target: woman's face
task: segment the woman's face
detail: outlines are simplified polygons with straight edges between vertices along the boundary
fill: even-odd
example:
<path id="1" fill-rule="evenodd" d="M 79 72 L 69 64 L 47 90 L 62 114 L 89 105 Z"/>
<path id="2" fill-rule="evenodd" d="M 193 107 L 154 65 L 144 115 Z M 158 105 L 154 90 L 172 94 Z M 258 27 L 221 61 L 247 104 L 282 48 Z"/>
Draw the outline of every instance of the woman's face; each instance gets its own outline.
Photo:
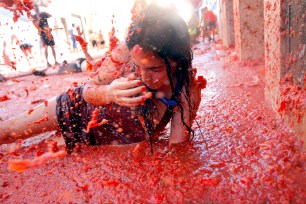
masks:
<path id="1" fill-rule="evenodd" d="M 163 60 L 154 53 L 150 51 L 143 51 L 140 47 L 138 50 L 133 49 L 133 51 L 131 51 L 131 57 L 132 61 L 136 67 L 137 73 L 139 73 L 141 77 L 144 84 L 150 88 L 154 90 L 161 90 L 170 86 L 165 64 Z"/>

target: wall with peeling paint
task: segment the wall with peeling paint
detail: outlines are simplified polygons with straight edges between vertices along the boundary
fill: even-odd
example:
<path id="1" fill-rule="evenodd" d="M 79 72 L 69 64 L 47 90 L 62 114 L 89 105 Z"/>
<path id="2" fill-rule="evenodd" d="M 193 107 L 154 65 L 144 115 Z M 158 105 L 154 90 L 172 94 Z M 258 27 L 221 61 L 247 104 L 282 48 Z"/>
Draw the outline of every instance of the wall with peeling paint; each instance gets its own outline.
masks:
<path id="1" fill-rule="evenodd" d="M 281 42 L 281 35 L 280 28 L 281 30 L 280 4 L 279 0 L 265 0 L 264 3 L 264 25 L 265 33 L 264 31 L 265 45 L 265 63 L 266 91 L 265 89 L 266 98 L 272 104 L 273 109 L 277 109 L 279 101 L 279 97 L 280 93 L 279 91 L 280 87 L 279 83 L 280 79 L 281 67 L 282 66 L 281 61 L 281 53 L 282 47 L 281 47 L 284 42 Z"/>
<path id="2" fill-rule="evenodd" d="M 306 145 L 306 85 L 306 58 L 305 54 L 306 44 L 306 30 L 305 26 L 306 18 L 306 0 L 294 0 L 287 2 L 280 0 L 264 1 L 265 54 L 266 82 L 266 87 L 265 92 L 266 98 L 271 104 L 274 110 L 278 111 L 280 115 L 290 127 L 294 129 L 305 143 Z"/>
<path id="3" fill-rule="evenodd" d="M 249 0 L 234 0 L 233 6 L 234 10 L 234 18 L 235 40 L 235 45 L 236 52 L 241 60 L 254 59 L 261 59 L 264 55 L 264 25 L 263 20 L 264 22 L 263 11 L 263 0 L 257 0 L 253 1 Z"/>

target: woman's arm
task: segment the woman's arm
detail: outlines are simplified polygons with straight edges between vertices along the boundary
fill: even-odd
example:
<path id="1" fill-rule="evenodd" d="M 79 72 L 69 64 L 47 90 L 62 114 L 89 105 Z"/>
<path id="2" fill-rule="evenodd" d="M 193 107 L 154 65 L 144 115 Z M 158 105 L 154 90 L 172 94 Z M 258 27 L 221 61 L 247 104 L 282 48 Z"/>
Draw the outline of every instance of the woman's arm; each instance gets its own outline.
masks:
<path id="1" fill-rule="evenodd" d="M 87 103 L 98 106 L 100 106 L 108 104 L 114 102 L 122 106 L 133 107 L 142 104 L 145 100 L 151 96 L 149 93 L 145 92 L 147 89 L 140 80 L 136 78 L 135 74 L 132 73 L 126 77 L 119 77 L 118 74 L 123 75 L 124 71 L 120 70 L 123 65 L 115 64 L 109 55 L 105 60 L 102 65 L 98 70 L 94 77 L 86 84 L 83 92 L 83 96 Z M 116 73 L 116 75 L 113 74 Z"/>
<path id="2" fill-rule="evenodd" d="M 81 36 L 83 34 L 83 30 L 82 32 L 79 26 L 76 27 L 77 35 Z"/>
<path id="3" fill-rule="evenodd" d="M 118 104 L 118 105 L 130 107 L 137 106 L 143 103 L 146 99 L 150 97 L 150 93 L 145 93 L 146 88 L 140 80 L 139 81 L 133 73 L 127 76 L 122 76 L 126 73 L 127 63 L 129 62 L 130 58 L 128 49 L 124 43 L 120 43 L 110 54 L 108 54 L 102 64 L 98 69 L 94 76 L 85 86 L 83 93 L 84 99 L 90 104 L 99 106 L 107 104 L 114 102 Z"/>
<path id="4" fill-rule="evenodd" d="M 108 85 L 94 83 L 94 81 L 91 81 L 86 84 L 83 92 L 83 96 L 87 103 L 98 106 L 105 105 L 114 102 L 122 106 L 132 107 L 137 106 L 143 103 L 150 95 L 146 93 L 145 94 L 141 93 L 147 88 L 141 85 L 142 83 L 140 80 L 127 78 L 122 77 L 114 80 Z"/>
<path id="5" fill-rule="evenodd" d="M 183 89 L 181 97 L 181 103 L 183 107 L 184 111 L 183 114 L 184 122 L 185 122 L 187 126 L 191 127 L 194 121 L 201 99 L 201 88 L 197 86 L 194 83 L 191 88 L 191 98 L 190 96 L 192 110 L 189 110 L 188 102 L 186 98 L 183 93 L 185 92 L 185 91 L 184 87 Z M 190 134 L 187 129 L 184 125 L 181 118 L 182 113 L 180 111 L 178 107 L 172 118 L 171 122 L 171 126 L 169 142 L 170 145 L 173 144 L 184 142 L 189 140 L 190 136 Z"/>
<path id="6" fill-rule="evenodd" d="M 0 123 L 0 144 L 4 144 L 16 141 L 18 139 L 23 139 L 28 138 L 41 133 L 60 129 L 57 121 L 56 110 L 56 96 L 48 101 L 34 108 L 33 110 L 25 112 L 19 115 L 9 119 Z"/>

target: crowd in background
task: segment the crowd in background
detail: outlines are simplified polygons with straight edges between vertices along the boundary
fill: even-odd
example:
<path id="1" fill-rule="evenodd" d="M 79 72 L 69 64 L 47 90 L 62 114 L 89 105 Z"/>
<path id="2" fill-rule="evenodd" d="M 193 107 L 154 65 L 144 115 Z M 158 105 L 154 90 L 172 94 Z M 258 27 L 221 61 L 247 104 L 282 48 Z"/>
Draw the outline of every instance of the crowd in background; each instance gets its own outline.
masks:
<path id="1" fill-rule="evenodd" d="M 28 19 L 28 22 L 24 22 L 17 24 L 12 22 L 12 26 L 4 26 L 7 27 L 15 27 L 19 34 L 16 34 L 13 28 L 10 32 L 0 31 L 0 35 L 7 35 L 9 32 L 11 36 L 15 35 L 15 43 L 12 39 L 5 40 L 4 36 L 1 39 L 7 42 L 13 42 L 11 43 L 6 43 L 6 53 L 16 65 L 19 70 L 31 68 L 29 67 L 45 66 L 49 67 L 57 65 L 67 58 L 66 56 L 71 55 L 76 59 L 80 53 L 81 47 L 74 37 L 77 33 L 77 29 L 81 30 L 81 35 L 88 43 L 88 48 L 93 51 L 98 51 L 107 47 L 110 35 L 112 31 L 108 32 L 108 28 L 84 27 L 79 19 L 58 22 L 60 21 L 50 16 L 41 22 L 47 22 L 47 27 L 50 32 L 47 36 L 51 36 L 52 40 L 49 42 L 44 42 L 44 38 L 46 39 L 46 35 L 41 27 L 37 30 L 38 25 L 35 25 L 35 19 Z M 217 18 L 213 11 L 205 7 L 201 6 L 194 11 L 189 20 L 188 23 L 190 37 L 193 44 L 205 41 L 214 41 L 217 33 Z M 33 10 L 33 17 L 37 16 L 38 10 Z M 2 24 L 8 23 L 1 19 L 0 22 Z M 25 24 L 24 28 L 21 29 L 20 24 Z M 3 59 L 0 59 L 0 64 L 4 64 Z M 41 13 L 45 14 L 43 6 Z M 51 50 L 52 55 L 49 55 L 48 50 Z M 41 35 L 37 35 L 38 32 Z"/>
<path id="2" fill-rule="evenodd" d="M 213 41 L 215 41 L 215 36 L 217 33 L 217 25 L 216 27 L 217 21 L 217 17 L 212 10 L 211 10 L 206 7 L 200 9 L 200 15 L 197 9 L 192 14 L 190 19 L 189 20 L 188 25 L 188 29 L 192 44 L 193 43 L 194 44 L 198 43 L 202 41 L 203 42 L 208 39 L 208 42 Z"/>
<path id="3" fill-rule="evenodd" d="M 0 27 L 0 38 L 1 52 L 4 56 L 0 58 L 0 70 L 2 74 L 14 73 L 15 71 L 24 72 L 38 68 L 58 66 L 64 61 L 76 59 L 82 55 L 80 45 L 76 40 L 75 35 L 78 35 L 78 29 L 80 30 L 82 36 L 88 43 L 88 49 L 99 52 L 98 51 L 107 47 L 108 39 L 105 39 L 101 28 L 92 28 L 84 27 L 76 18 L 72 18 L 64 22 L 53 17 L 50 13 L 46 12 L 44 7 L 34 6 L 31 17 L 21 16 L 16 23 L 12 19 L 11 12 L 4 8 L 0 8 Z"/>

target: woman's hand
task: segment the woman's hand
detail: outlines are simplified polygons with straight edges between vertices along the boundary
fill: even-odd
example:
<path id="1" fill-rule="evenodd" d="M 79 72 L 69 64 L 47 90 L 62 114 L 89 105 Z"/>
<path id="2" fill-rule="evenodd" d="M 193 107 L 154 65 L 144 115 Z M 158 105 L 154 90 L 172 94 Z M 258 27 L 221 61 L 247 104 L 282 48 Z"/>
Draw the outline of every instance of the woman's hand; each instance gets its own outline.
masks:
<path id="1" fill-rule="evenodd" d="M 126 78 L 119 78 L 114 80 L 111 84 L 107 86 L 107 92 L 109 97 L 111 101 L 116 103 L 119 105 L 123 106 L 132 107 L 137 106 L 144 103 L 144 101 L 152 95 L 152 94 L 146 91 L 147 90 L 146 88 L 141 81 L 137 79 L 136 80 L 134 76 L 130 76 Z"/>

